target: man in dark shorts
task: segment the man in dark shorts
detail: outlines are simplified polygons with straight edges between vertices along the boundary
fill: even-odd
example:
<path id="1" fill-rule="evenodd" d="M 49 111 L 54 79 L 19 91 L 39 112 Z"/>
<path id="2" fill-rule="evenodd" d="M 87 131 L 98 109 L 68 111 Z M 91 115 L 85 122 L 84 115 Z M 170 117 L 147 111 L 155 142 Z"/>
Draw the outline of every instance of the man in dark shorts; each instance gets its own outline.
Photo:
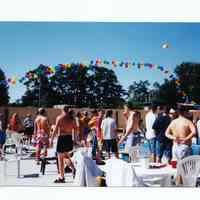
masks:
<path id="1" fill-rule="evenodd" d="M 111 152 L 114 153 L 117 158 L 118 158 L 118 154 L 117 137 L 117 128 L 115 120 L 112 117 L 113 113 L 112 110 L 108 110 L 106 113 L 106 117 L 102 122 L 101 127 L 103 135 L 104 144 L 106 149 L 106 151 L 108 154 L 109 159 L 111 156 Z"/>
<path id="2" fill-rule="evenodd" d="M 24 134 L 26 137 L 28 144 L 31 144 L 32 134 L 33 136 L 34 130 L 34 122 L 30 114 L 27 114 L 25 119 L 24 120 Z"/>
<path id="3" fill-rule="evenodd" d="M 73 116 L 73 112 L 74 111 L 70 110 L 66 105 L 63 109 L 61 114 L 57 117 L 56 122 L 55 128 L 52 135 L 50 142 L 50 146 L 52 147 L 55 134 L 58 133 L 58 137 L 56 150 L 58 157 L 58 163 L 59 171 L 58 178 L 53 182 L 58 183 L 65 183 L 65 179 L 64 175 L 65 171 L 65 160 L 66 158 L 68 162 L 67 162 L 72 169 L 73 177 L 75 177 L 75 168 L 70 158 L 70 154 L 69 154 L 73 149 L 73 144 L 72 135 L 75 131 L 76 127 L 76 123 L 74 118 Z"/>

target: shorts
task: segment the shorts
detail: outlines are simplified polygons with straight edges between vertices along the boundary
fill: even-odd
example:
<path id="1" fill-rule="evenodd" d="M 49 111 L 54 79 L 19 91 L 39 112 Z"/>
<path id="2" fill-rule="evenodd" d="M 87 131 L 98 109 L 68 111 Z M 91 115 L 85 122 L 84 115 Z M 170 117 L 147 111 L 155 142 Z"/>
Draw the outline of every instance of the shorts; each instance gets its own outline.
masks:
<path id="1" fill-rule="evenodd" d="M 178 160 L 184 159 L 185 158 L 191 155 L 192 155 L 192 149 L 190 145 L 182 144 L 174 144 L 173 147 L 173 151 L 172 149 L 173 153 L 173 159 Z"/>
<path id="2" fill-rule="evenodd" d="M 63 153 L 68 152 L 73 150 L 73 144 L 72 135 L 61 135 L 59 136 L 58 137 L 56 151 L 58 153 Z"/>
<path id="3" fill-rule="evenodd" d="M 34 131 L 34 128 L 30 127 L 26 127 L 28 128 L 25 128 L 24 133 L 24 135 L 28 136 L 32 136 Z"/>
<path id="4" fill-rule="evenodd" d="M 156 138 L 151 138 L 153 139 L 148 139 L 149 149 L 150 153 L 155 155 L 156 153 Z"/>
<path id="5" fill-rule="evenodd" d="M 104 140 L 104 143 L 106 152 L 108 152 L 117 153 L 118 151 L 118 147 L 116 139 L 110 139 L 108 140 Z"/>
<path id="6" fill-rule="evenodd" d="M 44 148 L 44 147 L 48 148 L 49 146 L 49 136 L 46 134 L 39 134 L 36 139 L 36 147 L 40 148 Z"/>

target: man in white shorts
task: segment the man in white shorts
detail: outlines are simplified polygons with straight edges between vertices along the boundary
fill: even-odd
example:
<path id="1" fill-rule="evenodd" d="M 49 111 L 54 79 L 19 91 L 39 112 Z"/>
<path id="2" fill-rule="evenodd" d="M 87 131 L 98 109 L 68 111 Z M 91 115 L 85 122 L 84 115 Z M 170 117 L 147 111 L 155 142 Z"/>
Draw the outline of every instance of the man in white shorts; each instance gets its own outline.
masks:
<path id="1" fill-rule="evenodd" d="M 172 140 L 173 140 L 173 156 L 176 160 L 180 160 L 190 155 L 191 155 L 191 151 L 192 137 L 196 135 L 196 129 L 194 125 L 191 121 L 184 117 L 186 112 L 186 110 L 182 106 L 179 110 L 179 117 L 171 122 L 165 133 L 168 138 Z"/>

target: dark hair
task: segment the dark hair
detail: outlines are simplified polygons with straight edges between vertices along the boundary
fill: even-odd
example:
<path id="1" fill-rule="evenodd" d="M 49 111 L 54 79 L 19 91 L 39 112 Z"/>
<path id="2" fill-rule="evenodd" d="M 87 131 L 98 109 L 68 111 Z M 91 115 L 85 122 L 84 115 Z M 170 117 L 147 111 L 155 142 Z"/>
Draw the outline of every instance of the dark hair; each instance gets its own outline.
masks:
<path id="1" fill-rule="evenodd" d="M 76 115 L 78 118 L 81 117 L 81 112 L 80 111 L 76 113 Z"/>
<path id="2" fill-rule="evenodd" d="M 164 108 L 164 112 L 167 114 L 169 114 L 170 110 L 170 107 L 169 106 L 165 106 Z"/>
<path id="3" fill-rule="evenodd" d="M 111 117 L 112 117 L 113 111 L 111 110 L 107 110 L 106 114 L 106 118 Z"/>
<path id="4" fill-rule="evenodd" d="M 157 109 L 157 105 L 156 104 L 152 104 L 150 107 L 150 108 L 154 113 Z"/>
<path id="5" fill-rule="evenodd" d="M 70 109 L 70 106 L 65 105 L 63 108 L 63 111 L 66 113 L 68 113 Z"/>
<path id="6" fill-rule="evenodd" d="M 72 109 L 68 111 L 69 117 L 70 119 L 74 119 L 74 109 L 73 111 Z"/>
<path id="7" fill-rule="evenodd" d="M 82 114 L 84 114 L 84 116 L 88 116 L 88 112 L 86 111 Z"/>
<path id="8" fill-rule="evenodd" d="M 178 111 L 179 116 L 180 115 L 184 115 L 186 111 L 187 112 L 188 111 L 186 107 L 181 105 L 177 107 L 179 108 L 177 109 Z"/>
<path id="9" fill-rule="evenodd" d="M 134 110 L 134 106 L 132 102 L 130 101 L 129 100 L 126 104 L 126 106 L 129 108 L 127 109 Z"/>
<path id="10" fill-rule="evenodd" d="M 98 113 L 99 112 L 95 109 L 96 110 L 92 110 L 91 112 L 93 115 L 97 115 Z"/>
<path id="11" fill-rule="evenodd" d="M 38 114 L 41 115 L 45 115 L 46 114 L 46 110 L 43 108 L 39 108 L 38 110 Z"/>

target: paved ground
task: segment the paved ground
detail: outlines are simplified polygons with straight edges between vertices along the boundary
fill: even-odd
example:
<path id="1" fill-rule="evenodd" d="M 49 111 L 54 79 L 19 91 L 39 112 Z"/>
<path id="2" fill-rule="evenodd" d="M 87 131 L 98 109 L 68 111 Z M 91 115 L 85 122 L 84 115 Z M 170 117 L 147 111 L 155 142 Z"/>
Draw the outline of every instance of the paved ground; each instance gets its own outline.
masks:
<path id="1" fill-rule="evenodd" d="M 17 163 L 13 156 L 9 156 L 9 159 L 15 160 L 15 161 L 7 163 L 6 172 L 6 174 L 4 168 L 5 161 L 0 161 L 0 186 L 69 186 L 73 186 L 73 179 L 71 174 L 66 174 L 66 183 L 64 184 L 57 184 L 53 183 L 57 176 L 57 169 L 56 164 L 52 164 L 46 165 L 46 172 L 44 176 L 40 173 L 40 166 L 36 165 L 35 161 L 33 160 L 25 160 L 21 161 L 21 177 L 17 179 Z M 24 178 L 23 175 L 27 175 L 28 174 L 39 174 L 39 177 L 33 178 Z"/>

